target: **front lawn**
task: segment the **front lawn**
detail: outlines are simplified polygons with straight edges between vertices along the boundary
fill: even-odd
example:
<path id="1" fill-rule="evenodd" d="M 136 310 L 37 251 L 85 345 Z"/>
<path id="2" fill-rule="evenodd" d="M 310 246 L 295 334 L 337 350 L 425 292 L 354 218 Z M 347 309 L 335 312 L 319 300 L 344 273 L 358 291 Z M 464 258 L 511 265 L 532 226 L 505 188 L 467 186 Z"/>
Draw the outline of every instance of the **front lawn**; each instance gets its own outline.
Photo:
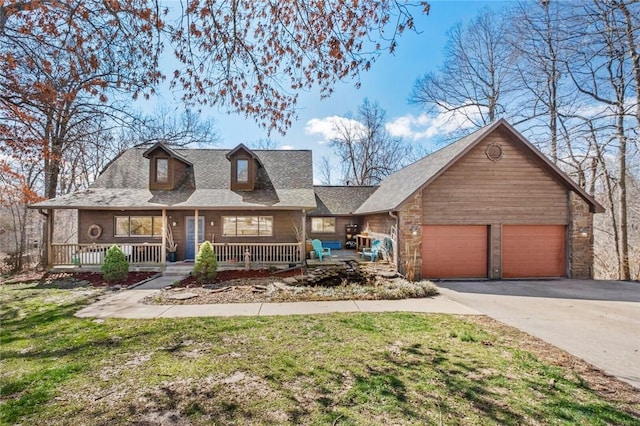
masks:
<path id="1" fill-rule="evenodd" d="M 1 424 L 177 424 L 252 424 L 316 424 L 320 425 L 433 424 L 485 425 L 490 424 L 640 424 L 640 399 L 628 386 L 602 375 L 569 355 L 486 318 L 414 314 L 341 314 L 310 316 L 95 321 L 72 317 L 74 313 L 104 290 L 81 288 L 62 290 L 34 284 L 2 286 L 0 290 L 1 317 L 0 352 L 1 363 L 0 414 Z"/>

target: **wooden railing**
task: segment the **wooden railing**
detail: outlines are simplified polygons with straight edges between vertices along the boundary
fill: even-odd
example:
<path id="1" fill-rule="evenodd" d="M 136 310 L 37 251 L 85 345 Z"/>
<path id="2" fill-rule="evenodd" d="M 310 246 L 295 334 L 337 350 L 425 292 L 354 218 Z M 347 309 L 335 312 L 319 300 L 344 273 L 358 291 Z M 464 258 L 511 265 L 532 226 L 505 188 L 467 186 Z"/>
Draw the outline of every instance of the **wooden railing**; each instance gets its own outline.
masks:
<path id="1" fill-rule="evenodd" d="M 216 253 L 218 262 L 225 263 L 236 263 L 243 264 L 245 259 L 245 252 L 249 253 L 251 263 L 274 264 L 297 264 L 302 262 L 302 256 L 304 248 L 302 243 L 213 243 L 215 253 Z"/>
<path id="2" fill-rule="evenodd" d="M 113 244 L 54 244 L 51 245 L 53 266 L 73 265 L 84 266 L 102 265 L 106 252 Z M 118 245 L 125 255 L 130 264 L 135 265 L 154 265 L 163 263 L 161 256 L 161 249 L 162 245 L 158 243 L 142 243 L 138 244 L 124 243 Z"/>

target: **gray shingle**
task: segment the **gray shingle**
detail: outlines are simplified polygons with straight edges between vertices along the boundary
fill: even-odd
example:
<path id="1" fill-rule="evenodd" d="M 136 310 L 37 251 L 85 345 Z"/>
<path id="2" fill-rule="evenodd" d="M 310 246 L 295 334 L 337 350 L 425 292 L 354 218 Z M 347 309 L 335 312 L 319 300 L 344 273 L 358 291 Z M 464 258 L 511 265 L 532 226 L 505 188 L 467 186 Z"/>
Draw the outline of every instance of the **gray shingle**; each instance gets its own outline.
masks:
<path id="1" fill-rule="evenodd" d="M 133 148 L 125 152 L 111 163 L 88 189 L 35 204 L 34 207 L 81 208 L 123 208 L 127 207 L 144 208 L 157 208 L 165 206 L 192 208 L 198 207 L 203 208 L 316 208 L 313 181 L 312 154 L 309 150 L 254 150 L 263 166 L 260 172 L 265 183 L 263 188 L 245 192 L 230 190 L 230 162 L 225 156 L 230 150 L 214 149 L 175 149 L 174 151 L 193 165 L 193 179 L 195 183 L 195 190 L 191 184 L 172 191 L 152 191 L 148 190 L 149 178 L 149 160 L 143 157 L 145 150 L 141 148 Z"/>
<path id="2" fill-rule="evenodd" d="M 308 213 L 310 215 L 349 215 L 354 213 L 371 195 L 379 187 L 375 186 L 314 186 L 318 208 Z"/>

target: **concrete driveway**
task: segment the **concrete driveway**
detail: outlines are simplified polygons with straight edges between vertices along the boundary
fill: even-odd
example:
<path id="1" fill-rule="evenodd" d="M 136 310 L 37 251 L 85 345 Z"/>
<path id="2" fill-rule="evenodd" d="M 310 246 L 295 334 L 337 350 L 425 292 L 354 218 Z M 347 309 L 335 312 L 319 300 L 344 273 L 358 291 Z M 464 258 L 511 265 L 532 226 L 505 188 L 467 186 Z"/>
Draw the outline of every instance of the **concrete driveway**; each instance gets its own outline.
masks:
<path id="1" fill-rule="evenodd" d="M 483 313 L 497 320 L 520 329 L 585 360 L 635 387 L 640 388 L 640 283 L 609 281 L 571 280 L 553 280 L 525 281 L 515 280 L 511 281 L 485 281 L 443 282 L 437 284 L 443 294 L 451 299 Z"/>

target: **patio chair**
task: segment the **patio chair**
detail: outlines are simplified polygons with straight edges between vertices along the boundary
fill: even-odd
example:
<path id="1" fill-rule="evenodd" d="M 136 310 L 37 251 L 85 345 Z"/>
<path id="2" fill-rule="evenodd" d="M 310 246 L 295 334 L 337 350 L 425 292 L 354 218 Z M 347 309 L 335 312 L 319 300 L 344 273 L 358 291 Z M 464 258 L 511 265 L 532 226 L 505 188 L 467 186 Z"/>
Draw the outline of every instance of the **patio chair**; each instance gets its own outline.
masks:
<path id="1" fill-rule="evenodd" d="M 361 256 L 364 260 L 365 256 L 371 257 L 370 258 L 372 262 L 376 260 L 379 254 L 381 247 L 382 241 L 380 240 L 374 240 L 372 243 L 370 248 L 365 247 L 362 251 L 362 256 Z"/>
<path id="2" fill-rule="evenodd" d="M 322 261 L 324 256 L 329 256 L 330 259 L 331 257 L 331 249 L 329 248 L 324 248 L 321 241 L 317 239 L 313 239 L 315 240 L 312 240 L 312 245 L 315 253 L 318 259 L 319 257 L 320 261 Z"/>

